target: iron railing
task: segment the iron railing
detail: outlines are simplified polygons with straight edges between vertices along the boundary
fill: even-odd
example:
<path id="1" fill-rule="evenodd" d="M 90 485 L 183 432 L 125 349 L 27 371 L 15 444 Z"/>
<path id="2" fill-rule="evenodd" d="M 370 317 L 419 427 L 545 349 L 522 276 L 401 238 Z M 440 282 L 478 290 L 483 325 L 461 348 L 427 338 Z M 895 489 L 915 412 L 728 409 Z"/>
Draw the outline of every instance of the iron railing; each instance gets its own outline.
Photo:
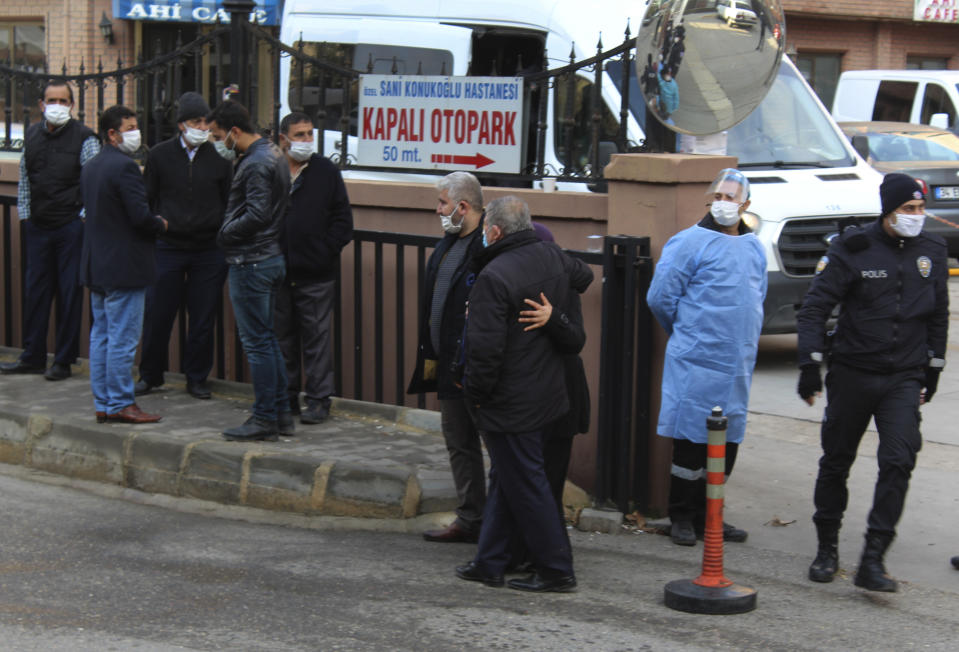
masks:
<path id="1" fill-rule="evenodd" d="M 322 131 L 333 117 L 334 107 L 327 103 L 327 90 L 337 90 L 339 116 L 333 120 L 339 133 L 338 151 L 331 157 L 342 169 L 397 172 L 396 168 L 360 165 L 350 156 L 347 143 L 357 121 L 355 96 L 359 75 L 373 70 L 372 58 L 365 71 L 350 69 L 305 53 L 302 41 L 297 47 L 280 42 L 269 30 L 242 20 L 216 27 L 190 43 L 181 44 L 178 36 L 174 50 L 165 52 L 158 41 L 152 45 L 152 59 L 141 52 L 130 66 L 118 58 L 115 69 L 107 71 L 99 58 L 93 71 L 82 60 L 77 73 L 68 73 L 65 63 L 60 72 L 29 70 L 11 57 L 0 65 L 0 99 L 4 104 L 0 151 L 19 151 L 44 84 L 53 79 L 66 81 L 75 89 L 77 118 L 88 123 L 88 106 L 94 105 L 97 118 L 108 105 L 126 103 L 135 109 L 145 142 L 150 146 L 175 133 L 176 102 L 187 89 L 200 92 L 213 107 L 237 79 L 247 81 L 235 96 L 250 109 L 251 114 L 269 127 L 263 131 L 278 139 L 282 93 L 287 93 L 292 110 L 303 110 L 306 71 L 318 76 L 318 105 L 312 117 Z M 519 173 L 482 173 L 484 182 L 501 185 L 526 184 L 546 176 L 565 181 L 599 182 L 611 152 L 641 151 L 646 144 L 628 139 L 631 85 L 636 86 L 633 68 L 635 41 L 627 24 L 623 42 L 605 51 L 600 38 L 594 56 L 576 62 L 573 50 L 566 65 L 549 70 L 546 55 L 536 70 L 530 70 L 518 56 L 515 70 L 492 70 L 493 74 L 516 76 L 524 79 L 524 122 L 535 125 L 531 139 L 523 128 L 525 160 Z M 616 84 L 621 100 L 618 116 L 611 116 L 602 99 L 603 73 L 610 65 L 617 68 Z M 563 99 L 561 111 L 554 102 L 558 169 L 547 160 L 546 151 L 549 89 L 554 100 Z M 184 88 L 183 71 L 192 67 L 194 80 L 204 79 L 203 66 L 211 66 L 206 88 Z M 283 57 L 291 59 L 291 89 L 280 89 L 280 68 Z M 269 78 L 263 80 L 257 58 L 249 53 L 268 52 L 271 61 Z M 580 84 L 590 83 L 586 105 L 575 101 Z M 409 173 L 438 174 L 440 170 L 408 168 Z M 261 97 L 271 96 L 270 106 L 260 107 Z M 271 83 L 269 93 L 260 92 L 263 83 Z M 611 128 L 610 118 L 618 118 L 615 130 Z M 231 52 L 229 65 L 225 62 L 225 51 Z M 19 115 L 14 115 L 14 106 L 20 107 Z"/>

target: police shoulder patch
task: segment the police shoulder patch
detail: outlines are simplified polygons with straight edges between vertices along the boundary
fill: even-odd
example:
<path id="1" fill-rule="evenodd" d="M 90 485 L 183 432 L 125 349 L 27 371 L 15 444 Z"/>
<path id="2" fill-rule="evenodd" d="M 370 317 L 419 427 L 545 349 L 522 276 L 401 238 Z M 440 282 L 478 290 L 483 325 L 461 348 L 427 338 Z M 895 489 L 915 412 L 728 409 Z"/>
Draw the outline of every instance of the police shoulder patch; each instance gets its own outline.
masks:
<path id="1" fill-rule="evenodd" d="M 818 262 L 815 269 L 815 274 L 817 275 L 821 273 L 825 269 L 829 262 L 828 256 L 824 255 Z"/>
<path id="2" fill-rule="evenodd" d="M 932 263 L 930 258 L 924 255 L 917 258 L 916 262 L 918 270 L 920 274 L 923 278 L 928 278 L 932 270 Z"/>

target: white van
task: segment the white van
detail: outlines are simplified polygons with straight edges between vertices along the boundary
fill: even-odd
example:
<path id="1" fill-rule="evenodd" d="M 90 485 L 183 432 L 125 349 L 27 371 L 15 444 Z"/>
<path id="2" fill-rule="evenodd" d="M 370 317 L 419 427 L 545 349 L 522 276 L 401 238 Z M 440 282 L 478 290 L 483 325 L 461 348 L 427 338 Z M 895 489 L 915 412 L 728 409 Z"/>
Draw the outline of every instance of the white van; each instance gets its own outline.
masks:
<path id="1" fill-rule="evenodd" d="M 891 121 L 930 125 L 959 133 L 957 110 L 959 106 L 959 71 L 949 70 L 867 70 L 843 72 L 839 79 L 831 112 L 837 122 L 854 121 Z"/>
<path id="2" fill-rule="evenodd" d="M 567 64 L 572 49 L 577 61 L 594 55 L 600 31 L 605 49 L 620 44 L 628 18 L 635 34 L 641 4 L 618 0 L 606 0 L 602 11 L 590 10 L 578 0 L 489 0 L 480 3 L 461 0 L 405 0 L 401 3 L 366 1 L 347 3 L 324 0 L 287 0 L 281 26 L 281 41 L 295 47 L 302 42 L 305 53 L 363 71 L 372 63 L 373 73 L 423 74 L 432 75 L 515 75 L 518 68 L 540 69 L 545 51 L 551 69 Z M 724 152 L 737 157 L 752 184 L 751 224 L 766 247 L 770 285 L 765 306 L 764 333 L 795 332 L 795 315 L 838 217 L 872 218 L 879 214 L 878 186 L 882 178 L 858 156 L 792 63 L 785 57 L 771 91 L 751 115 L 725 135 Z M 319 91 L 325 92 L 327 116 L 323 137 L 317 139 L 326 155 L 337 153 L 340 138 L 337 88 L 328 88 L 305 72 L 301 91 L 299 80 L 301 72 L 284 57 L 280 77 L 283 115 L 301 102 L 313 114 L 319 107 Z M 563 82 L 548 90 L 545 159 L 547 166 L 560 170 L 565 152 L 566 127 L 560 123 L 567 85 Z M 622 62 L 608 61 L 602 77 L 603 118 L 601 140 L 614 140 L 621 103 L 617 83 L 623 79 Z M 573 138 L 578 140 L 576 152 L 587 153 L 591 122 L 583 101 L 593 89 L 593 71 L 584 71 L 576 81 L 574 106 L 583 108 L 574 117 Z M 629 141 L 640 142 L 646 110 L 633 65 L 627 68 L 632 80 L 626 130 Z M 525 160 L 534 160 L 536 119 L 529 119 Z M 345 175 L 368 178 L 418 178 L 407 175 L 353 171 Z M 585 190 L 584 184 L 559 183 L 558 190 Z M 349 137 L 348 152 L 355 156 L 355 136 Z M 350 118 L 355 135 L 355 116 Z"/>

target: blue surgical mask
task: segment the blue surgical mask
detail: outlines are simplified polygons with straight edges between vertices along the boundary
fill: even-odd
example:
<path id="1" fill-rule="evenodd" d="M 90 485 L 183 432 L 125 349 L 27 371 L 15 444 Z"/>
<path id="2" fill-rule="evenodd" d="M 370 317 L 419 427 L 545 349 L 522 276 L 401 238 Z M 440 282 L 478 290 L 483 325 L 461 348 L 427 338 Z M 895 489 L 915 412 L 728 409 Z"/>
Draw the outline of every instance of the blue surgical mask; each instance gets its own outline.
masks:
<path id="1" fill-rule="evenodd" d="M 484 248 L 489 246 L 489 243 L 488 243 L 486 230 L 484 228 L 482 235 L 482 241 Z"/>

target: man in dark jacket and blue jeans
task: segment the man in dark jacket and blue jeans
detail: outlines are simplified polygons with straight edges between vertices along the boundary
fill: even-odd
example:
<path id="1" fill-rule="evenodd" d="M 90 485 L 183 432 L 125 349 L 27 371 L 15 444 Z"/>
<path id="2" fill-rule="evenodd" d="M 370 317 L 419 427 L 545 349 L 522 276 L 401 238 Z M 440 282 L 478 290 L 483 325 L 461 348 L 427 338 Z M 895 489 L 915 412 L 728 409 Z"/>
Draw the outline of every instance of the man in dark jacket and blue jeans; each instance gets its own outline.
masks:
<path id="1" fill-rule="evenodd" d="M 119 104 L 105 110 L 98 121 L 104 147 L 81 171 L 80 186 L 87 217 L 80 266 L 80 281 L 90 289 L 92 322 L 90 334 L 89 369 L 97 422 L 114 421 L 129 423 L 159 422 L 160 416 L 142 412 L 135 402 L 131 369 L 142 328 L 145 292 L 155 279 L 155 238 L 167 228 L 166 220 L 152 213 L 147 203 L 144 182 L 138 166 L 130 156 L 141 145 L 135 112 Z"/>
<path id="2" fill-rule="evenodd" d="M 488 246 L 472 263 L 479 272 L 470 294 L 467 322 L 464 391 L 475 422 L 482 435 L 491 459 L 489 494 L 476 556 L 469 564 L 455 568 L 458 577 L 492 586 L 503 586 L 503 575 L 512 558 L 511 538 L 519 532 L 536 571 L 531 577 L 510 580 L 509 587 L 532 592 L 569 591 L 576 587 L 570 547 L 544 471 L 542 436 L 544 428 L 569 411 L 562 356 L 544 329 L 528 329 L 518 316 L 527 308 L 526 298 L 548 296 L 555 305 L 567 305 L 572 287 L 585 287 L 593 274 L 583 262 L 565 256 L 555 244 L 541 241 L 533 230 L 527 205 L 516 197 L 509 196 L 495 200 L 487 207 L 484 239 Z"/>
<path id="3" fill-rule="evenodd" d="M 225 101 L 216 107 L 207 118 L 213 137 L 224 142 L 224 146 L 241 154 L 230 189 L 225 219 L 216 240 L 224 250 L 228 266 L 229 292 L 241 341 L 250 366 L 255 397 L 252 416 L 244 424 L 223 431 L 227 440 L 276 440 L 278 434 L 291 435 L 294 427 L 287 397 L 287 384 L 284 360 L 273 327 L 276 298 L 285 275 L 285 265 L 279 240 L 289 200 L 290 182 L 289 167 L 280 149 L 256 133 L 247 110 L 235 101 Z"/>
<path id="4" fill-rule="evenodd" d="M 451 468 L 458 498 L 455 521 L 446 528 L 426 531 L 423 535 L 428 542 L 475 542 L 479 535 L 486 498 L 485 471 L 480 438 L 463 398 L 458 360 L 465 323 L 466 304 L 474 276 L 469 270 L 469 262 L 482 248 L 483 199 L 481 186 L 475 176 L 466 172 L 454 172 L 439 180 L 437 187 L 439 192 L 437 212 L 446 235 L 437 245 L 428 262 L 421 306 L 419 343 L 416 366 L 408 393 L 436 391 L 440 404 L 443 432 L 450 458 Z"/>
<path id="5" fill-rule="evenodd" d="M 216 235 L 222 223 L 232 176 L 232 165 L 218 154 L 209 140 L 205 120 L 210 108 L 198 93 L 188 92 L 180 96 L 177 117 L 179 131 L 174 137 L 155 146 L 149 151 L 144 172 L 148 199 L 152 210 L 168 219 L 169 228 L 159 239 L 156 252 L 157 281 L 147 292 L 139 380 L 135 387 L 136 395 L 142 395 L 163 384 L 168 364 L 168 345 L 174 321 L 185 296 L 189 323 L 182 364 L 188 392 L 197 399 L 208 399 L 212 395 L 206 381 L 213 364 L 214 330 L 216 309 L 220 301 L 226 270 L 223 253 L 216 245 Z"/>
<path id="6" fill-rule="evenodd" d="M 295 112 L 284 117 L 280 124 L 281 146 L 287 158 L 292 181 L 290 205 L 281 242 L 286 262 L 286 278 L 276 300 L 275 328 L 286 363 L 289 403 L 293 414 L 300 414 L 299 396 L 301 376 L 305 375 L 306 410 L 300 415 L 303 424 L 319 424 L 328 418 L 334 386 L 330 326 L 340 252 L 353 236 L 353 221 L 349 198 L 339 169 L 327 158 L 315 152 L 312 120 L 305 113 Z"/>

